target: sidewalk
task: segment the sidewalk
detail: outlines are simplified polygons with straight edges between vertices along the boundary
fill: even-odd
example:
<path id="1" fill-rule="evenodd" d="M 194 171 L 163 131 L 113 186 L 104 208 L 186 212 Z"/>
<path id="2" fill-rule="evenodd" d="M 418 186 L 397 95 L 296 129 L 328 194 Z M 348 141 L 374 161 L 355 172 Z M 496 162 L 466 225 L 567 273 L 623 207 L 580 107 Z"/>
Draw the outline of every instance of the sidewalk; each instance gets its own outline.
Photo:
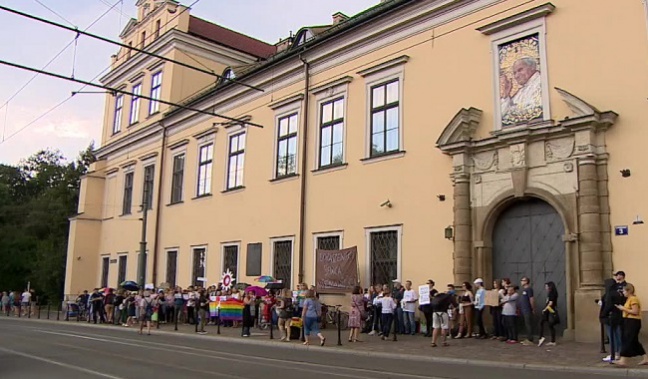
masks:
<path id="1" fill-rule="evenodd" d="M 382 341 L 380 337 L 363 334 L 359 338 L 364 342 L 348 343 L 348 331 L 342 331 L 342 346 L 338 346 L 337 330 L 325 329 L 323 333 L 326 338 L 326 345 L 324 349 L 360 355 L 400 357 L 406 359 L 487 366 L 500 366 L 557 371 L 571 371 L 588 372 L 613 376 L 633 376 L 648 377 L 648 367 L 631 366 L 627 369 L 621 369 L 601 361 L 604 355 L 599 353 L 601 347 L 597 344 L 561 341 L 554 347 L 521 346 L 521 344 L 509 345 L 499 341 L 471 339 L 449 340 L 450 347 L 430 347 L 431 339 L 421 335 L 411 336 L 398 335 L 395 342 L 392 335 L 388 341 Z M 220 335 L 217 334 L 217 327 L 212 325 L 206 326 L 207 335 L 195 334 L 195 325 L 178 325 L 178 331 L 174 331 L 174 324 L 162 324 L 159 329 L 153 329 L 152 333 L 188 335 L 197 338 L 209 338 L 253 344 L 269 344 L 284 348 L 320 350 L 319 340 L 313 335 L 312 346 L 303 346 L 301 341 L 281 342 L 278 330 L 274 329 L 274 339 L 271 340 L 269 330 L 252 329 L 250 338 L 241 337 L 241 328 L 220 328 Z M 138 325 L 128 328 L 121 326 L 89 324 L 83 321 L 77 323 L 75 320 L 65 321 L 61 317 L 61 321 L 48 321 L 59 323 L 104 329 L 139 330 Z M 635 364 L 640 358 L 630 361 Z"/>

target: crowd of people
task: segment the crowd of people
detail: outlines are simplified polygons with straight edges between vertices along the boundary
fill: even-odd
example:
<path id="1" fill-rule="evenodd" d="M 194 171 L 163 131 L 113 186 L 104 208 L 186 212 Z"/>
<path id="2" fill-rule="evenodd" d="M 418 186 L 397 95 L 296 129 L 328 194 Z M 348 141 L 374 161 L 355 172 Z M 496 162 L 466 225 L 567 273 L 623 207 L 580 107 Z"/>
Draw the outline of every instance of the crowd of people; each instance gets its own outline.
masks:
<path id="1" fill-rule="evenodd" d="M 434 280 L 427 281 L 425 290 L 415 290 L 409 280 L 403 285 L 397 278 L 391 285 L 377 285 L 364 289 L 358 285 L 353 289 L 348 312 L 349 342 L 360 342 L 360 333 L 387 339 L 391 333 L 410 335 L 423 334 L 431 339 L 431 347 L 449 346 L 448 340 L 468 338 L 497 340 L 510 344 L 556 346 L 556 326 L 562 322 L 558 309 L 559 298 L 556 286 L 552 281 L 545 283 L 546 299 L 545 304 L 537 304 L 530 278 L 522 277 L 519 286 L 507 278 L 494 280 L 489 290 L 481 278 L 462 283 L 460 289 L 449 283 L 443 291 L 436 290 Z M 94 289 L 91 294 L 86 290 L 75 299 L 79 314 L 89 322 L 121 325 L 128 327 L 139 325 L 139 334 L 151 334 L 151 325 L 170 323 L 195 324 L 198 333 L 205 334 L 206 324 L 241 328 L 241 337 L 249 337 L 253 326 L 276 325 L 281 335 L 280 339 L 287 342 L 296 339 L 291 330 L 296 318 L 303 331 L 304 345 L 311 344 L 311 336 L 316 336 L 323 347 L 326 341 L 320 330 L 325 325 L 324 316 L 328 308 L 321 303 L 314 287 L 301 282 L 295 292 L 287 289 L 269 291 L 258 297 L 256 292 L 238 288 L 224 289 L 219 285 L 204 288 L 197 286 L 129 291 L 124 289 Z M 601 322 L 605 327 L 614 354 L 604 357 L 604 361 L 626 366 L 629 358 L 639 356 L 643 358 L 639 365 L 648 365 L 648 356 L 639 340 L 641 325 L 641 306 L 633 285 L 625 281 L 625 272 L 619 271 L 605 282 L 605 294 L 599 301 Z M 0 300 L 3 314 L 21 316 L 34 315 L 34 289 L 20 293 L 15 291 L 3 292 Z M 221 320 L 218 313 L 210 312 L 210 303 L 221 297 L 236 299 L 243 303 L 241 320 Z M 486 311 L 490 313 L 490 325 L 484 325 Z M 418 297 L 429 290 L 429 295 L 424 301 Z M 520 338 L 519 325 L 524 325 L 524 336 Z M 533 342 L 537 325 L 538 341 Z M 417 323 L 417 309 L 421 315 Z M 544 331 L 549 331 L 548 341 Z"/>

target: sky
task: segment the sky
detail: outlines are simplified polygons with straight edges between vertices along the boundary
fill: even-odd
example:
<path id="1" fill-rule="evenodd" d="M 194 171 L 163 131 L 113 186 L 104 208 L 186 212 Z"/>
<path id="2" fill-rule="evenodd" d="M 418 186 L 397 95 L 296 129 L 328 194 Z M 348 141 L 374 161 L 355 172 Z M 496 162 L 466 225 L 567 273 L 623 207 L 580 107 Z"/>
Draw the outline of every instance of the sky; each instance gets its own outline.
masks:
<path id="1" fill-rule="evenodd" d="M 59 149 L 68 159 L 73 159 L 93 141 L 99 147 L 104 111 L 104 94 L 81 94 L 71 97 L 71 92 L 80 89 L 80 84 L 40 75 L 33 79 L 35 74 L 0 64 L 0 164 L 15 164 L 44 148 Z M 0 60 L 41 69 L 58 55 L 44 70 L 88 81 L 98 82 L 97 78 L 106 73 L 110 62 L 110 56 L 118 50 L 117 46 L 82 36 L 75 40 L 75 33 L 0 10 L 0 23 L 4 32 L 0 46 Z M 303 26 L 327 24 L 331 22 L 331 15 L 339 11 L 351 16 L 376 4 L 379 0 L 200 0 L 191 8 L 191 14 L 273 44 Z M 135 0 L 0 0 L 0 5 L 83 30 L 105 13 L 88 31 L 116 41 L 129 18 L 136 15 Z M 181 4 L 188 6 L 197 0 L 182 0 Z"/>

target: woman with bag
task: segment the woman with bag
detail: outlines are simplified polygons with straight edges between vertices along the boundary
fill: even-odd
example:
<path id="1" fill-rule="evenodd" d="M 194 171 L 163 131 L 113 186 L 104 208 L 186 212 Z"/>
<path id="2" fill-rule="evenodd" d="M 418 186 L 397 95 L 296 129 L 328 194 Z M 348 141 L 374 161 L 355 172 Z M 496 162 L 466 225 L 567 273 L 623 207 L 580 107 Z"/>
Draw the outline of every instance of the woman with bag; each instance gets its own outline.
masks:
<path id="1" fill-rule="evenodd" d="M 291 316 L 293 312 L 292 305 L 292 300 L 291 293 L 289 289 L 283 289 L 281 295 L 277 300 L 276 310 L 278 317 L 278 328 L 282 335 L 281 340 L 283 342 L 290 342 L 290 324 Z"/>
<path id="2" fill-rule="evenodd" d="M 627 299 L 625 305 L 616 305 L 616 308 L 623 312 L 623 317 L 621 358 L 620 360 L 613 362 L 621 367 L 627 366 L 627 359 L 636 356 L 640 356 L 644 359 L 637 365 L 648 365 L 648 356 L 639 339 L 639 335 L 641 328 L 641 305 L 638 298 L 635 294 L 635 287 L 628 282 L 623 289 L 623 294 Z"/>
<path id="3" fill-rule="evenodd" d="M 321 316 L 321 303 L 316 299 L 314 291 L 310 290 L 307 290 L 305 299 L 303 303 L 302 317 L 303 323 L 305 340 L 304 345 L 310 345 L 310 334 L 315 333 L 320 340 L 320 346 L 324 346 L 326 340 L 319 330 L 319 324 Z"/>
<path id="4" fill-rule="evenodd" d="M 365 308 L 365 300 L 361 286 L 355 286 L 352 293 L 351 302 L 351 311 L 349 315 L 349 319 L 348 326 L 350 327 L 349 342 L 362 342 L 358 340 L 358 334 L 360 333 L 360 329 L 363 323 L 367 318 L 367 312 Z"/>
<path id="5" fill-rule="evenodd" d="M 544 332 L 544 324 L 548 325 L 551 336 L 551 341 L 546 346 L 556 346 L 556 336 L 555 325 L 559 325 L 560 321 L 557 311 L 557 305 L 558 293 L 554 282 L 549 282 L 545 283 L 545 288 L 547 292 L 547 296 L 546 305 L 542 312 L 541 318 L 538 347 L 542 346 L 545 341 Z"/>

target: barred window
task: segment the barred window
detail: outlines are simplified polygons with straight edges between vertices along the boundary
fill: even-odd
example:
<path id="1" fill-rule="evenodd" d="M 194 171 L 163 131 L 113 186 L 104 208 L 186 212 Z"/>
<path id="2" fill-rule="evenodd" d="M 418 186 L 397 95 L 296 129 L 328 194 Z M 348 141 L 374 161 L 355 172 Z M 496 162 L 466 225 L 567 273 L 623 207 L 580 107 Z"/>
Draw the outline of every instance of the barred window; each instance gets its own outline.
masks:
<path id="1" fill-rule="evenodd" d="M 177 251 L 168 251 L 167 254 L 166 282 L 172 287 L 176 287 L 177 265 Z"/>
<path id="2" fill-rule="evenodd" d="M 317 237 L 317 248 L 321 250 L 339 250 L 340 248 L 340 236 L 323 236 L 321 237 Z"/>
<path id="3" fill-rule="evenodd" d="M 238 272 L 238 245 L 229 245 L 224 247 L 223 252 L 223 272 L 228 270 L 234 274 L 236 279 Z"/>
<path id="4" fill-rule="evenodd" d="M 393 280 L 397 278 L 398 272 L 398 232 L 394 230 L 388 231 L 372 232 L 370 235 L 371 271 L 371 276 L 372 284 L 389 284 Z"/>
<path id="5" fill-rule="evenodd" d="M 125 255 L 121 255 L 120 257 L 119 255 L 118 268 L 118 286 L 123 282 L 126 280 L 127 268 L 127 258 L 129 258 Z"/>
<path id="6" fill-rule="evenodd" d="M 195 286 L 204 286 L 204 282 L 201 280 L 204 279 L 205 272 L 206 248 L 197 248 L 193 250 L 193 261 L 192 284 Z"/>
<path id="7" fill-rule="evenodd" d="M 288 240 L 283 241 L 278 241 L 274 242 L 273 259 L 273 275 L 275 279 L 280 280 L 284 283 L 286 288 L 292 288 L 291 282 L 292 276 L 292 241 Z"/>

